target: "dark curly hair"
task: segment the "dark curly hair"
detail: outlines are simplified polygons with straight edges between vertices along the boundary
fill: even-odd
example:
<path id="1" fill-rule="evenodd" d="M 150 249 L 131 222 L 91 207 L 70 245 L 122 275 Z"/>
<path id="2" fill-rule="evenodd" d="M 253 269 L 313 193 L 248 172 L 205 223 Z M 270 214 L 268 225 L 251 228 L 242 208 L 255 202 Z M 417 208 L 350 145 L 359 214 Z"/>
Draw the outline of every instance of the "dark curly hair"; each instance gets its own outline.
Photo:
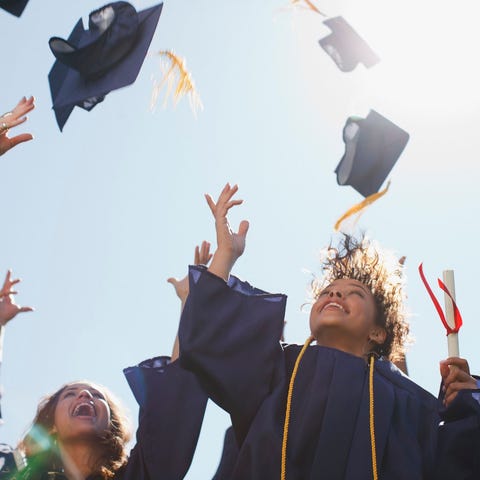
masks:
<path id="1" fill-rule="evenodd" d="M 94 467 L 94 474 L 103 480 L 107 480 L 113 478 L 115 474 L 126 462 L 127 458 L 126 445 L 131 437 L 128 419 L 118 401 L 105 387 L 85 381 L 67 383 L 54 393 L 43 398 L 39 404 L 36 415 L 29 430 L 22 440 L 19 446 L 24 452 L 27 459 L 27 467 L 20 478 L 29 479 L 43 478 L 42 474 L 50 470 L 56 471 L 62 465 L 55 439 L 55 434 L 51 434 L 54 424 L 55 411 L 60 397 L 65 389 L 77 383 L 90 385 L 103 393 L 110 409 L 110 419 L 109 430 L 100 438 L 98 444 L 103 453 Z"/>
<path id="2" fill-rule="evenodd" d="M 363 234 L 359 239 L 345 233 L 338 247 L 330 246 L 321 252 L 321 269 L 323 275 L 321 279 L 315 279 L 312 283 L 312 295 L 315 300 L 321 291 L 335 280 L 346 278 L 357 280 L 369 288 L 373 295 L 376 307 L 376 324 L 384 328 L 386 333 L 386 338 L 383 344 L 376 344 L 373 348 L 374 352 L 393 361 L 403 358 L 405 351 L 405 346 L 409 338 L 409 327 L 404 306 L 405 295 L 404 290 L 403 259 L 399 260 L 375 244 Z"/>

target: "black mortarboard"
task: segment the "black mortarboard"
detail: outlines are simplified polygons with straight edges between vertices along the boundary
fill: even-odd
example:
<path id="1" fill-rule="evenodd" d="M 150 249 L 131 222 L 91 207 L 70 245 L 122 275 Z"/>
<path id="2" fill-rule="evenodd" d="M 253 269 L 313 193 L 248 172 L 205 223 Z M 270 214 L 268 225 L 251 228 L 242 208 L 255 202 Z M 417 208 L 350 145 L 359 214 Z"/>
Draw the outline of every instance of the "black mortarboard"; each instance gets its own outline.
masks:
<path id="1" fill-rule="evenodd" d="M 27 4 L 29 0 L 0 0 L 0 8 L 1 8 L 18 17 L 20 17 Z"/>
<path id="2" fill-rule="evenodd" d="M 327 19 L 323 23 L 331 29 L 332 33 L 319 41 L 321 46 L 335 62 L 340 70 L 344 72 L 350 72 L 356 67 L 358 63 L 362 63 L 367 69 L 378 63 L 380 59 L 369 46 L 346 21 L 343 17 L 339 16 Z"/>
<path id="3" fill-rule="evenodd" d="M 368 197 L 378 191 L 404 149 L 409 139 L 409 134 L 372 109 L 366 118 L 350 117 L 347 120 L 343 130 L 343 139 L 345 143 L 345 153 L 335 171 L 337 175 L 337 182 L 341 185 L 350 185 L 362 195 Z"/>
<path id="4" fill-rule="evenodd" d="M 49 41 L 50 48 L 57 59 L 49 74 L 49 79 L 54 112 L 61 131 L 74 107 L 78 106 L 89 111 L 111 91 L 132 84 L 137 77 L 154 34 L 161 12 L 163 3 L 139 12 L 129 3 L 121 1 L 108 4 L 90 13 L 89 18 L 89 29 L 85 31 L 81 18 L 77 23 L 67 41 L 53 36 Z"/>

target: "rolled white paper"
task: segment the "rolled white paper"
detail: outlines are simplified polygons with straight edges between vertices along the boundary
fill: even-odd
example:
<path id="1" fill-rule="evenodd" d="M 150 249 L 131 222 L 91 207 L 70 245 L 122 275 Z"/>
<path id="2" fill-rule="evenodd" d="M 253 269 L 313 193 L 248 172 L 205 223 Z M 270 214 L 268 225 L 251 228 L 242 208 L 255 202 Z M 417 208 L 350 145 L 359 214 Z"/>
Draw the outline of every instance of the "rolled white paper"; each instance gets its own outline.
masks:
<path id="1" fill-rule="evenodd" d="M 444 292 L 445 312 L 446 322 L 451 328 L 455 328 L 455 324 L 454 311 L 453 304 L 451 298 Z M 458 333 L 451 333 L 447 336 L 448 348 L 448 353 L 449 357 L 459 357 L 459 348 Z M 443 270 L 443 282 L 449 291 L 453 299 L 456 300 L 455 287 L 454 274 L 453 270 Z"/>

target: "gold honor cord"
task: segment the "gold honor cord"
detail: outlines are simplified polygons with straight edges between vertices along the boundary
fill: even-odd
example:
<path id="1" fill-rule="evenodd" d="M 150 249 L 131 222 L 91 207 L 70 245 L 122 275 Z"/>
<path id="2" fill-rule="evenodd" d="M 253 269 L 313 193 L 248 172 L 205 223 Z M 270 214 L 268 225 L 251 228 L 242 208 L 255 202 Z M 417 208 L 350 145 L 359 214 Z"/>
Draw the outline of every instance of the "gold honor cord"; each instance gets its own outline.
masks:
<path id="1" fill-rule="evenodd" d="M 306 350 L 314 339 L 311 335 L 304 344 L 296 360 L 292 373 L 288 389 L 286 409 L 284 426 L 282 444 L 281 473 L 281 480 L 286 480 L 286 467 L 287 447 L 290 417 L 291 413 L 291 408 L 295 378 L 297 374 L 300 362 Z M 375 433 L 374 410 L 374 391 L 373 384 L 374 362 L 374 356 L 371 354 L 369 361 L 369 421 L 371 445 L 371 456 L 372 462 L 373 480 L 378 480 Z"/>
<path id="2" fill-rule="evenodd" d="M 306 341 L 299 354 L 296 360 L 292 373 L 288 389 L 286 409 L 283 435 L 282 446 L 281 471 L 281 480 L 286 480 L 286 467 L 287 445 L 289 425 L 294 384 L 296 375 L 299 367 L 300 362 L 306 350 L 310 344 L 314 339 L 311 335 Z"/>
<path id="3" fill-rule="evenodd" d="M 390 180 L 385 188 L 385 189 L 379 192 L 373 194 L 367 197 L 361 202 L 353 206 L 338 219 L 334 226 L 334 231 L 339 231 L 341 225 L 347 218 L 360 212 L 368 206 L 370 205 L 386 194 L 390 186 Z"/>
<path id="4" fill-rule="evenodd" d="M 377 462 L 376 453 L 375 429 L 374 418 L 374 391 L 373 384 L 374 362 L 374 355 L 371 355 L 369 361 L 369 422 L 370 428 L 371 450 L 372 466 L 373 476 L 373 480 L 378 480 Z"/>

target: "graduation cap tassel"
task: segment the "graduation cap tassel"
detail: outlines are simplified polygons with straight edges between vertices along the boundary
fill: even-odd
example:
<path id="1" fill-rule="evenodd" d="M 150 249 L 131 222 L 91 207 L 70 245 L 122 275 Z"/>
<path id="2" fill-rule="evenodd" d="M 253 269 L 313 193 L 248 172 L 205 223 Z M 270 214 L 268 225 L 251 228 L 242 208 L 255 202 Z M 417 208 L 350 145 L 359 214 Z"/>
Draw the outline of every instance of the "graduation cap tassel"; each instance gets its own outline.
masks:
<path id="1" fill-rule="evenodd" d="M 157 103 L 158 97 L 165 84 L 166 90 L 163 106 L 166 107 L 169 98 L 172 94 L 174 106 L 185 95 L 189 96 L 190 105 L 195 116 L 198 110 L 204 109 L 191 75 L 186 68 L 185 60 L 177 56 L 174 52 L 165 50 L 158 52 L 161 58 L 161 66 L 163 77 L 161 81 L 154 80 L 150 106 L 151 110 L 154 110 Z"/>
<path id="2" fill-rule="evenodd" d="M 390 180 L 382 191 L 370 195 L 361 202 L 353 206 L 338 219 L 334 226 L 334 231 L 339 231 L 341 225 L 347 218 L 360 212 L 386 194 L 390 186 Z"/>
<path id="3" fill-rule="evenodd" d="M 438 279 L 439 287 L 444 291 L 445 297 L 445 314 L 428 283 L 423 272 L 423 263 L 418 266 L 420 276 L 429 295 L 445 328 L 447 332 L 448 350 L 448 355 L 458 357 L 459 353 L 458 332 L 463 323 L 462 317 L 455 301 L 455 296 L 454 275 L 452 270 L 443 270 L 443 277 L 444 281 Z"/>
<path id="4" fill-rule="evenodd" d="M 294 5 L 300 4 L 303 1 L 304 4 L 306 4 L 306 8 L 307 8 L 325 17 L 327 17 L 327 15 L 319 10 L 314 4 L 311 0 L 295 0 L 291 0 L 291 3 Z"/>

